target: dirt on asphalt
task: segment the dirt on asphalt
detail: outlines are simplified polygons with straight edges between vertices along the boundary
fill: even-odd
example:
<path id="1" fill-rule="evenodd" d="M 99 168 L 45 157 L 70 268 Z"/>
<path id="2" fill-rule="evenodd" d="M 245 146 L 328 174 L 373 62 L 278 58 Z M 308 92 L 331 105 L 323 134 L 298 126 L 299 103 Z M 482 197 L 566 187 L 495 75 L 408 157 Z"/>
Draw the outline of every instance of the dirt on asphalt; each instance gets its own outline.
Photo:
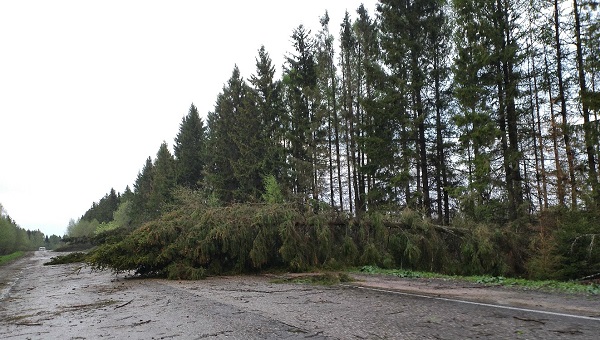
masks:
<path id="1" fill-rule="evenodd" d="M 287 283 L 274 283 L 273 275 L 214 277 L 199 281 L 174 281 L 130 278 L 105 272 L 94 272 L 81 264 L 43 266 L 55 253 L 39 251 L 0 268 L 0 338 L 5 339 L 223 339 L 458 339 L 472 338 L 541 339 L 597 339 L 600 332 L 600 295 L 550 293 L 502 287 L 492 287 L 452 280 L 399 278 L 379 275 L 353 275 L 356 281 L 332 286 L 321 286 Z"/>

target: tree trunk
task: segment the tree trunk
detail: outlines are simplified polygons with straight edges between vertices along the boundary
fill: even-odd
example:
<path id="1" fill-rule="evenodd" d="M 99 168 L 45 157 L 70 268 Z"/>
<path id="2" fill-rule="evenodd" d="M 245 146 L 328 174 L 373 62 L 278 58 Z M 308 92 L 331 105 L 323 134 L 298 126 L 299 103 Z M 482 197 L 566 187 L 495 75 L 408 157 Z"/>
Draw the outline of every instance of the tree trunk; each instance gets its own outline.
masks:
<path id="1" fill-rule="evenodd" d="M 600 196 L 597 171 L 596 168 L 596 156 L 594 146 L 598 144 L 594 137 L 593 127 L 590 122 L 590 114 L 588 101 L 586 97 L 588 94 L 586 83 L 583 59 L 583 55 L 581 37 L 581 28 L 579 12 L 579 5 L 577 0 L 573 0 L 573 9 L 575 25 L 576 57 L 579 80 L 580 94 L 580 98 L 582 105 L 582 110 L 584 122 L 585 145 L 588 161 L 588 175 L 591 185 L 593 198 L 596 205 L 600 205 Z"/>
<path id="2" fill-rule="evenodd" d="M 564 185 L 564 177 L 562 167 L 560 163 L 559 153 L 557 124 L 556 122 L 553 101 L 553 96 L 550 77 L 550 70 L 547 57 L 548 54 L 544 50 L 544 58 L 545 68 L 544 72 L 548 89 L 548 98 L 550 106 L 551 130 L 551 135 L 555 162 L 556 180 L 556 193 L 558 201 L 561 206 L 565 206 L 565 197 L 566 195 Z"/>
<path id="3" fill-rule="evenodd" d="M 570 181 L 571 195 L 571 208 L 576 210 L 577 204 L 577 194 L 576 189 L 577 187 L 574 166 L 574 153 L 572 149 L 569 127 L 567 116 L 566 93 L 563 81 L 562 68 L 562 54 L 560 36 L 560 22 L 558 0 L 554 0 L 555 37 L 557 66 L 557 70 L 559 97 L 553 101 L 560 101 L 562 121 L 561 128 L 566 151 Z"/>
<path id="4" fill-rule="evenodd" d="M 442 112 L 441 89 L 439 58 L 440 51 L 437 48 L 433 59 L 435 95 L 436 121 L 436 154 L 437 158 L 436 171 L 437 207 L 438 218 L 443 225 L 449 225 L 449 204 L 448 183 L 446 161 L 443 134 Z"/>

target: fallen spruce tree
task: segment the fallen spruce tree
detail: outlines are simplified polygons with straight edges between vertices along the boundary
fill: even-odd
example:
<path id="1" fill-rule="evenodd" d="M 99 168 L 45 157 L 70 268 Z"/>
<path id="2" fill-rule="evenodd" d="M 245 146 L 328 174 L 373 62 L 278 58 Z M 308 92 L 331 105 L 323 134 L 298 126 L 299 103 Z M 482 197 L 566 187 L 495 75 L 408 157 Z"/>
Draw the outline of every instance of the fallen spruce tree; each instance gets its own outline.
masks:
<path id="1" fill-rule="evenodd" d="M 382 267 L 432 271 L 455 274 L 478 274 L 505 275 L 513 271 L 522 254 L 507 251 L 501 247 L 519 248 L 510 242 L 518 238 L 509 230 L 467 223 L 458 227 L 447 227 L 435 225 L 413 210 L 406 209 L 397 214 L 369 214 L 360 219 L 328 211 L 314 212 L 310 210 L 303 211 L 289 204 L 241 204 L 224 207 L 209 207 L 201 203 L 188 202 L 126 234 L 119 229 L 104 234 L 100 245 L 88 255 L 87 260 L 93 268 L 100 270 L 110 269 L 116 272 L 133 271 L 141 275 L 157 275 L 175 279 L 194 279 L 227 273 L 246 273 L 275 268 L 294 271 L 304 271 L 312 269 L 337 269 L 350 266 L 374 264 Z"/>
<path id="2" fill-rule="evenodd" d="M 597 245 L 599 216 L 593 211 L 546 211 L 536 220 L 502 225 L 455 215 L 450 226 L 437 225 L 414 210 L 404 209 L 397 212 L 371 212 L 358 218 L 321 207 L 274 203 L 252 204 L 236 204 L 224 207 L 212 206 L 198 194 L 181 192 L 170 210 L 158 218 L 133 229 L 123 227 L 100 233 L 92 241 L 97 245 L 85 258 L 94 270 L 133 271 L 141 275 L 155 275 L 176 279 L 197 279 L 210 275 L 252 273 L 267 270 L 303 271 L 325 269 L 335 270 L 353 266 L 376 265 L 380 267 L 458 275 L 481 275 L 523 277 L 539 279 L 573 280 L 600 273 L 600 249 Z"/>

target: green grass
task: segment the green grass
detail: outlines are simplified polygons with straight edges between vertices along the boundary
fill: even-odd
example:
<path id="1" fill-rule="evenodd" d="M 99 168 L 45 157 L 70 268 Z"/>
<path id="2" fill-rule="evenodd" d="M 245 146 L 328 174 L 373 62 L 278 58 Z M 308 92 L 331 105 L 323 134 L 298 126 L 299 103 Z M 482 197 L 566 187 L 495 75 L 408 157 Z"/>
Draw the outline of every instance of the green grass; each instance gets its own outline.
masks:
<path id="1" fill-rule="evenodd" d="M 573 281 L 538 280 L 530 280 L 519 278 L 511 278 L 492 276 L 471 276 L 467 277 L 463 277 L 464 280 L 481 284 L 503 286 L 508 286 L 531 290 L 537 290 L 554 292 L 575 293 L 584 293 L 596 295 L 600 294 L 600 285 L 596 284 L 583 284 Z"/>
<path id="2" fill-rule="evenodd" d="M 0 256 L 0 266 L 8 263 L 21 257 L 25 255 L 25 252 L 19 251 L 6 255 L 4 255 Z"/>
<path id="3" fill-rule="evenodd" d="M 454 278 L 451 276 L 428 272 L 423 272 L 407 270 L 397 269 L 383 269 L 376 266 L 369 266 L 371 265 L 358 268 L 351 269 L 350 271 L 359 273 L 368 274 L 379 274 L 399 277 L 404 278 Z"/>
<path id="4" fill-rule="evenodd" d="M 574 281 L 562 282 L 564 281 L 546 280 L 540 281 L 517 278 L 509 278 L 498 276 L 453 276 L 427 272 L 420 272 L 407 270 L 389 269 L 383 269 L 376 266 L 364 266 L 350 270 L 352 272 L 357 272 L 365 274 L 377 274 L 394 276 L 404 278 L 440 278 L 471 282 L 492 286 L 504 286 L 530 290 L 537 290 L 551 292 L 574 293 L 580 293 L 596 295 L 600 294 L 600 284 L 582 284 Z"/>

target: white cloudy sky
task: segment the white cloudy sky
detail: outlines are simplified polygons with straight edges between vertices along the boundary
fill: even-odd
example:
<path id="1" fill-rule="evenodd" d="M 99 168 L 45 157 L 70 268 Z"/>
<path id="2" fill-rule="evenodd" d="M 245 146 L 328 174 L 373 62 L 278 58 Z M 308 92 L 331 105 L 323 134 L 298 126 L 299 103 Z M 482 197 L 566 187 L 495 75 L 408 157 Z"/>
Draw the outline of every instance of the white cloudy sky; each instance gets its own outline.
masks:
<path id="1" fill-rule="evenodd" d="M 71 218 L 76 219 L 112 188 L 119 192 L 132 185 L 147 156 L 154 157 L 163 140 L 172 145 L 182 119 L 193 101 L 203 115 L 212 110 L 217 96 L 236 63 L 245 77 L 254 73 L 257 50 L 263 43 L 280 71 L 285 53 L 292 51 L 290 37 L 294 28 L 302 23 L 316 33 L 319 29 L 319 18 L 328 9 L 331 18 L 330 29 L 336 33 L 346 10 L 355 18 L 355 11 L 362 2 L 374 17 L 376 0 L 306 0 L 298 1 L 276 0 L 164 1 L 2 0 L 0 4 L 0 202 L 12 218 L 23 228 L 40 230 L 46 234 L 63 235 Z"/>

